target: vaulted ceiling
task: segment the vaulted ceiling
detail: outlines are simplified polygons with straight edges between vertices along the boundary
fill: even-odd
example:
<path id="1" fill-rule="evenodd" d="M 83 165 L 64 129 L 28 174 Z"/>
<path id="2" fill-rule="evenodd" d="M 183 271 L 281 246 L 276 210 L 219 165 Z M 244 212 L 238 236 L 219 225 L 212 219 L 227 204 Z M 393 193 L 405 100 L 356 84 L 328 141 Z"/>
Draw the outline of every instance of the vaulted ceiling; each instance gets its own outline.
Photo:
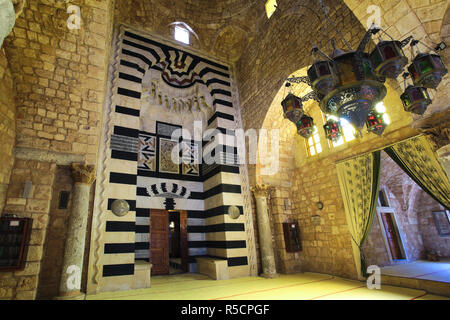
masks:
<path id="1" fill-rule="evenodd" d="M 150 0 L 146 1 L 136 0 L 123 0 L 116 1 L 115 16 L 116 23 L 123 23 L 170 38 L 172 38 L 172 22 L 184 22 L 191 27 L 198 37 L 191 37 L 191 46 L 202 51 L 213 55 L 230 62 L 237 61 L 247 46 L 252 40 L 256 31 L 257 21 L 265 17 L 264 1 L 248 0 L 244 1 L 240 0 L 212 1 L 192 0 L 188 1 L 180 0 Z"/>

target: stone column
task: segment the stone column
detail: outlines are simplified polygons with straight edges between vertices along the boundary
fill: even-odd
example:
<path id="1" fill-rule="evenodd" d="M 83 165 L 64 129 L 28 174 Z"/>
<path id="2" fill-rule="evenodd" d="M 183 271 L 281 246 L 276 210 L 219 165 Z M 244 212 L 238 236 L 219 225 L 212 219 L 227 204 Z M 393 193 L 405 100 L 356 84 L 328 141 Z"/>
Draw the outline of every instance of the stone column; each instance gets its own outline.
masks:
<path id="1" fill-rule="evenodd" d="M 72 164 L 72 173 L 74 181 L 74 186 L 72 199 L 71 212 L 69 217 L 62 272 L 60 286 L 60 296 L 55 299 L 62 300 L 79 300 L 84 299 L 85 294 L 81 293 L 81 282 L 85 245 L 85 241 L 88 217 L 90 190 L 91 186 L 95 180 L 95 167 L 82 164 Z"/>
<path id="2" fill-rule="evenodd" d="M 270 227 L 270 223 L 267 204 L 267 199 L 270 191 L 270 187 L 266 185 L 259 185 L 252 188 L 253 193 L 256 201 L 257 220 L 259 239 L 259 243 L 260 255 L 262 263 L 263 272 L 260 276 L 267 278 L 273 278 L 278 277 L 276 270 L 274 251 L 272 243 L 272 236 Z"/>

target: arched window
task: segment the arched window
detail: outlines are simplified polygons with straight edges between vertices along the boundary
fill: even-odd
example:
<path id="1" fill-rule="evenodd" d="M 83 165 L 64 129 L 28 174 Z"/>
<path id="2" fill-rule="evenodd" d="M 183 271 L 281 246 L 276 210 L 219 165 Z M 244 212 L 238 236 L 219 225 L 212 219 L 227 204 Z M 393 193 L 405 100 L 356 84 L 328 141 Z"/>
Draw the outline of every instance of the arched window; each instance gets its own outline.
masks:
<path id="1" fill-rule="evenodd" d="M 175 40 L 176 40 L 185 44 L 189 45 L 192 43 L 191 38 L 192 40 L 191 35 L 193 35 L 198 41 L 198 36 L 189 25 L 183 22 L 173 22 L 168 26 L 173 27 L 173 33 Z"/>
<path id="2" fill-rule="evenodd" d="M 308 139 L 306 141 L 306 146 L 308 157 L 311 157 L 321 153 L 322 152 L 322 148 L 320 140 L 320 138 L 318 130 L 316 126 L 314 126 L 314 132 L 312 136 Z"/>
<path id="3" fill-rule="evenodd" d="M 189 31 L 186 29 L 180 26 L 175 26 L 174 36 L 176 40 L 189 45 L 190 43 L 189 35 Z"/>

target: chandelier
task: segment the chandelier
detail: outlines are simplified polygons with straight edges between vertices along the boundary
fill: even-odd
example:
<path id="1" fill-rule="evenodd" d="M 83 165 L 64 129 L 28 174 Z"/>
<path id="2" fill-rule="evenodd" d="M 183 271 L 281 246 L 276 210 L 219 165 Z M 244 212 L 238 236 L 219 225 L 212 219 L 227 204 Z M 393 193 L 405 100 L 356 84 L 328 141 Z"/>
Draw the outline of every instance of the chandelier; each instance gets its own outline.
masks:
<path id="1" fill-rule="evenodd" d="M 382 29 L 374 25 L 367 31 L 356 50 L 352 48 L 328 16 L 328 8 L 324 6 L 324 1 L 320 0 L 320 4 L 324 13 L 327 31 L 330 25 L 336 31 L 347 47 L 345 51 L 336 47 L 334 39 L 326 38 L 332 45 L 332 53 L 330 57 L 314 44 L 311 54 L 313 62 L 305 77 L 292 77 L 287 79 L 287 88 L 293 83 L 307 83 L 313 90 L 304 97 L 298 97 L 291 92 L 282 103 L 284 116 L 296 125 L 299 134 L 307 139 L 314 133 L 314 123 L 312 118 L 306 114 L 303 108 L 303 102 L 310 100 L 317 101 L 323 113 L 338 120 L 329 120 L 324 127 L 327 138 L 334 141 L 342 136 L 342 130 L 339 121 L 345 119 L 362 135 L 362 131 L 365 125 L 368 131 L 381 136 L 388 124 L 376 106 L 380 104 L 386 95 L 387 90 L 384 84 L 387 78 L 395 79 L 402 74 L 405 82 L 405 91 L 401 98 L 405 111 L 421 115 L 425 112 L 431 101 L 428 89 L 436 90 L 447 70 L 436 51 L 443 50 L 442 44 L 433 50 L 412 36 L 401 41 L 393 39 Z M 409 44 L 411 48 L 411 56 L 415 57 L 408 68 L 408 72 L 403 72 L 409 61 L 403 50 Z M 372 52 L 366 52 L 367 45 L 375 35 L 379 36 L 378 42 Z M 424 53 L 418 50 L 419 43 L 432 51 Z M 406 82 L 409 77 L 413 83 L 406 88 Z M 383 40 L 381 34 L 387 36 L 390 40 Z"/>

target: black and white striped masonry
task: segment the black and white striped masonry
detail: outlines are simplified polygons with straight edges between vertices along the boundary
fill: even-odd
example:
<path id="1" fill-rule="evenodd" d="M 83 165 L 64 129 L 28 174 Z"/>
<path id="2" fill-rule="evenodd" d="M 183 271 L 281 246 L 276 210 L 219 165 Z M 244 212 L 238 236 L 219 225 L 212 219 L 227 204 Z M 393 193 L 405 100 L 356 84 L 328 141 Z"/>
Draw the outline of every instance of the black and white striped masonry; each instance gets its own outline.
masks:
<path id="1" fill-rule="evenodd" d="M 109 169 L 109 186 L 121 192 L 111 191 L 108 200 L 108 210 L 113 201 L 120 197 L 129 202 L 132 212 L 123 219 L 111 219 L 106 221 L 105 234 L 104 255 L 115 257 L 103 265 L 103 277 L 116 277 L 134 274 L 134 259 L 149 259 L 149 219 L 150 209 L 166 209 L 169 204 L 176 210 L 186 210 L 188 214 L 188 234 L 190 271 L 196 271 L 195 257 L 207 255 L 228 260 L 229 269 L 248 266 L 247 251 L 240 177 L 234 133 L 236 127 L 229 66 L 197 55 L 171 45 L 160 42 L 136 32 L 122 29 L 119 57 L 113 95 L 112 117 L 113 129 L 110 146 L 111 165 Z M 143 80 L 147 72 L 160 74 L 163 82 L 177 90 L 184 90 L 198 84 L 206 86 L 213 103 L 213 112 L 207 123 L 207 128 L 215 131 L 202 141 L 197 141 L 200 156 L 219 159 L 213 163 L 200 165 L 198 174 L 187 175 L 182 172 L 180 165 L 180 173 L 159 172 L 160 151 L 159 149 L 160 139 L 167 138 L 157 132 L 145 132 L 140 129 Z M 156 139 L 154 154 L 156 166 L 137 167 L 140 155 L 139 142 L 143 136 Z M 231 220 L 227 217 L 228 208 L 233 205 L 237 206 L 241 212 L 241 219 Z M 162 119 L 153 119 L 157 124 L 164 125 Z M 180 122 L 165 125 L 181 126 Z M 147 154 L 153 157 L 153 151 L 146 150 Z"/>

